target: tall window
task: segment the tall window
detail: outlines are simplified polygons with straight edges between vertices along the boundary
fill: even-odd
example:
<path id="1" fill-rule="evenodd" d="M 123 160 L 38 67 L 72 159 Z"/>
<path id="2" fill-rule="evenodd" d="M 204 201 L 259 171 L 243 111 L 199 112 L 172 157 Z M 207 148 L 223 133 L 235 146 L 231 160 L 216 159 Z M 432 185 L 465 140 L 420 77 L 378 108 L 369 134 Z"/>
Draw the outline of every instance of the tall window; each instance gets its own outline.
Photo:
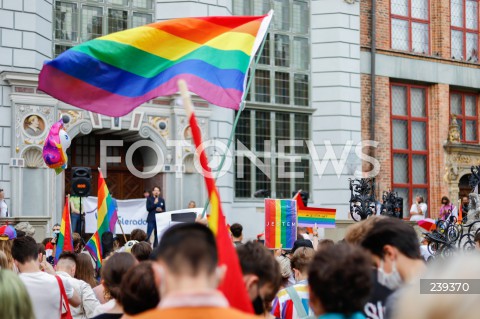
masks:
<path id="1" fill-rule="evenodd" d="M 478 143 L 478 124 L 477 101 L 477 95 L 460 92 L 451 92 L 450 97 L 450 113 L 455 115 L 458 125 L 459 123 L 460 135 L 461 141 L 465 143 Z"/>
<path id="2" fill-rule="evenodd" d="M 430 50 L 429 37 L 429 13 L 429 0 L 391 0 L 390 6 L 391 22 L 391 47 L 395 49 L 425 54 L 429 54 Z"/>
<path id="3" fill-rule="evenodd" d="M 154 18 L 154 9 L 152 0 L 64 0 L 62 1 L 55 1 L 55 41 L 54 55 L 57 56 L 71 47 L 86 41 L 111 33 L 147 24 L 152 22 Z"/>
<path id="4" fill-rule="evenodd" d="M 310 62 L 309 49 L 310 45 L 309 26 L 309 1 L 303 0 L 234 0 L 234 15 L 264 15 L 271 9 L 275 10 L 272 25 L 259 60 L 249 96 L 250 102 L 293 106 L 309 106 L 309 78 Z"/>
<path id="5" fill-rule="evenodd" d="M 464 60 L 474 62 L 478 62 L 478 35 L 479 31 L 478 20 L 479 15 L 478 8 L 478 0 L 451 0 L 451 54 L 453 59 Z"/>
<path id="6" fill-rule="evenodd" d="M 245 157 L 240 163 L 238 159 L 239 154 L 237 149 L 237 164 L 235 170 L 235 194 L 237 198 L 252 198 L 254 192 L 260 190 L 268 190 L 274 198 L 291 198 L 293 192 L 300 189 L 310 191 L 310 158 L 305 142 L 309 137 L 310 127 L 308 115 L 302 114 L 275 112 L 255 110 L 243 110 L 236 132 L 236 139 L 257 156 L 264 166 L 255 166 L 251 160 Z M 289 145 L 289 140 L 297 140 L 299 145 Z"/>
<path id="7" fill-rule="evenodd" d="M 391 85 L 391 109 L 392 131 L 392 161 L 393 159 L 392 172 L 393 180 L 392 185 L 394 189 L 404 201 L 404 211 L 408 211 L 416 196 L 421 195 L 428 202 L 428 136 L 427 89 L 424 87 L 411 85 L 397 84 Z"/>

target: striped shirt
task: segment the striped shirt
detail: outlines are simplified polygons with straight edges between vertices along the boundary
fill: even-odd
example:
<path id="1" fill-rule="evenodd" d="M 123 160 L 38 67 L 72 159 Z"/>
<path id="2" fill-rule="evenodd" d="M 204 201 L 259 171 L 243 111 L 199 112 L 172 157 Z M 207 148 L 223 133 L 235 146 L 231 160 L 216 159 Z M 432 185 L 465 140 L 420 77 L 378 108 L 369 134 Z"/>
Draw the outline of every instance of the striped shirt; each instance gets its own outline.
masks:
<path id="1" fill-rule="evenodd" d="M 272 304 L 272 314 L 275 318 L 288 319 L 297 319 L 301 318 L 298 315 L 292 300 L 288 294 L 286 289 L 281 289 L 278 293 Z M 301 301 L 305 310 L 308 315 L 313 316 L 313 311 L 309 307 L 309 303 L 308 282 L 305 280 L 294 285 L 293 287 L 298 294 Z"/>

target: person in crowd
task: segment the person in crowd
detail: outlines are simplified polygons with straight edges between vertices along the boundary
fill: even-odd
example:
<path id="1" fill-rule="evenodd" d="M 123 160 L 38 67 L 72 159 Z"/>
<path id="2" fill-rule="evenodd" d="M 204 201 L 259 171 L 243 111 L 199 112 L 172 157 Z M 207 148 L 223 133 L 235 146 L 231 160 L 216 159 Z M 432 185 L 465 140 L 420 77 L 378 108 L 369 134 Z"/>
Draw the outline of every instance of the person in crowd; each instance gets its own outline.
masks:
<path id="1" fill-rule="evenodd" d="M 239 259 L 243 275 L 244 282 L 255 312 L 258 315 L 263 315 L 269 312 L 271 307 L 271 303 L 280 288 L 282 279 L 279 265 L 275 258 L 267 248 L 261 244 L 250 241 L 242 245 L 237 246 L 236 249 Z"/>
<path id="2" fill-rule="evenodd" d="M 149 242 L 153 231 L 154 237 L 153 247 L 156 247 L 158 243 L 157 242 L 158 239 L 156 221 L 155 216 L 157 213 L 161 213 L 166 211 L 166 207 L 164 199 L 160 197 L 161 193 L 160 187 L 154 186 L 152 191 L 152 195 L 147 199 L 146 208 L 148 212 L 147 221 L 147 239 Z"/>
<path id="3" fill-rule="evenodd" d="M 28 222 L 21 222 L 17 224 L 16 223 L 15 228 L 17 232 L 17 237 L 20 237 L 25 235 L 28 236 L 33 237 L 35 233 L 35 228 Z"/>
<path id="4" fill-rule="evenodd" d="M 147 236 L 146 232 L 141 229 L 133 229 L 131 233 L 131 240 L 135 240 L 139 242 L 146 241 L 147 241 Z"/>
<path id="5" fill-rule="evenodd" d="M 475 249 L 475 250 L 480 251 L 480 231 L 477 231 L 474 237 Z"/>
<path id="6" fill-rule="evenodd" d="M 376 267 L 372 267 L 371 271 L 372 273 L 372 290 L 364 307 L 364 314 L 369 318 L 376 319 L 385 317 L 385 307 L 387 299 L 393 292 L 393 290 L 386 287 L 378 281 L 378 271 Z M 365 237 L 372 228 L 374 228 L 377 222 L 391 217 L 381 216 L 372 216 L 367 219 L 349 226 L 347 229 L 345 237 L 345 242 L 352 245 L 360 246 Z"/>
<path id="7" fill-rule="evenodd" d="M 122 319 L 131 318 L 129 317 L 155 308 L 159 304 L 160 300 L 159 288 L 160 286 L 160 277 L 155 275 L 154 264 L 152 261 L 144 261 L 130 269 L 125 275 L 121 285 L 121 303 L 123 307 L 125 315 Z"/>
<path id="8" fill-rule="evenodd" d="M 16 230 L 10 225 L 5 225 L 0 227 L 0 251 L 4 252 L 7 258 L 8 263 L 8 267 L 7 268 L 11 270 L 15 270 L 15 267 L 12 255 L 11 250 L 13 243 L 13 241 L 16 237 Z"/>
<path id="9" fill-rule="evenodd" d="M 146 242 L 139 242 L 132 247 L 131 252 L 133 255 L 139 262 L 148 260 L 149 259 L 152 252 L 152 248 L 150 244 Z"/>
<path id="10" fill-rule="evenodd" d="M 159 245 L 154 251 L 154 256 L 157 261 L 156 266 L 161 276 L 161 286 L 160 291 L 161 301 L 158 308 L 143 313 L 134 318 L 142 319 L 165 318 L 185 319 L 189 318 L 204 319 L 220 318 L 239 319 L 253 319 L 257 317 L 244 313 L 230 307 L 225 297 L 216 289 L 224 276 L 225 267 L 217 267 L 218 259 L 215 238 L 210 229 L 198 223 L 183 223 L 172 226 L 165 232 Z"/>
<path id="11" fill-rule="evenodd" d="M 391 290 L 396 290 L 405 284 L 417 279 L 426 268 L 424 260 L 421 255 L 418 243 L 418 238 L 414 229 L 409 225 L 401 220 L 394 218 L 386 218 L 378 221 L 372 229 L 366 235 L 362 242 L 362 246 L 371 252 L 373 261 L 377 267 L 378 273 L 378 282 Z M 389 309 L 398 297 L 397 292 L 393 292 L 388 298 L 385 306 L 386 316 L 390 318 Z"/>
<path id="12" fill-rule="evenodd" d="M 409 219 L 412 221 L 416 221 L 423 220 L 425 217 L 427 213 L 427 205 L 424 201 L 424 200 L 423 196 L 418 195 L 420 196 L 416 196 L 415 203 L 411 206 L 410 211 L 411 218 Z"/>
<path id="13" fill-rule="evenodd" d="M 41 243 L 37 243 L 38 256 L 38 260 L 39 264 L 46 258 L 45 246 Z"/>
<path id="14" fill-rule="evenodd" d="M 306 227 L 297 227 L 297 240 L 302 239 L 310 240 L 310 235 L 309 237 L 308 231 Z"/>
<path id="15" fill-rule="evenodd" d="M 96 308 L 95 313 L 98 315 L 93 318 L 95 319 L 114 319 L 121 318 L 124 313 L 120 298 L 121 292 L 121 283 L 127 272 L 139 262 L 129 253 L 122 252 L 114 254 L 107 259 L 104 263 L 101 270 L 102 284 L 104 288 L 105 298 L 108 302 Z"/>
<path id="16" fill-rule="evenodd" d="M 281 255 L 275 257 L 280 266 L 280 270 L 282 278 L 282 282 L 280 288 L 281 289 L 283 289 L 293 285 L 295 282 L 291 268 L 291 263 L 290 258 L 288 258 L 286 254 L 279 254 Z"/>
<path id="17" fill-rule="evenodd" d="M 80 234 L 76 232 L 74 232 L 72 236 L 73 240 L 73 243 L 74 251 L 76 254 L 80 254 L 85 246 Z"/>
<path id="18" fill-rule="evenodd" d="M 114 237 L 113 233 L 108 231 L 109 232 L 104 232 L 101 237 L 102 253 L 102 258 L 105 259 L 115 252 L 114 247 Z"/>
<path id="19" fill-rule="evenodd" d="M 0 271 L 0 317 L 4 318 L 27 319 L 36 319 L 35 315 L 33 311 L 32 302 L 25 286 L 17 275 L 13 271 L 2 269 Z"/>
<path id="20" fill-rule="evenodd" d="M 278 292 L 277 296 L 273 302 L 273 306 L 272 313 L 275 318 L 290 319 L 297 319 L 305 317 L 305 314 L 312 316 L 313 312 L 308 306 L 309 295 L 308 292 L 308 284 L 307 280 L 308 276 L 308 269 L 315 255 L 315 251 L 313 248 L 305 247 L 301 247 L 296 250 L 291 259 L 291 266 L 296 284 Z"/>
<path id="21" fill-rule="evenodd" d="M 232 239 L 235 246 L 241 245 L 242 244 L 243 236 L 243 227 L 242 225 L 238 223 L 235 223 L 231 225 L 230 230 L 232 235 Z"/>
<path id="22" fill-rule="evenodd" d="M 197 206 L 196 207 L 196 202 L 192 200 L 192 202 L 191 200 L 188 204 L 188 208 L 196 208 Z"/>
<path id="23" fill-rule="evenodd" d="M 56 223 L 52 228 L 53 238 L 54 236 L 55 241 L 56 243 L 56 239 L 57 239 L 60 232 L 60 224 Z"/>
<path id="24" fill-rule="evenodd" d="M 452 204 L 447 196 L 443 196 L 441 200 L 442 205 L 440 209 L 439 216 L 440 219 L 447 220 L 450 216 L 454 216 L 458 218 L 458 210 L 456 206 Z"/>
<path id="25" fill-rule="evenodd" d="M 318 244 L 315 250 L 318 251 L 319 251 L 325 248 L 330 247 L 335 245 L 334 241 L 330 239 L 320 239 L 322 240 L 318 241 Z"/>
<path id="26" fill-rule="evenodd" d="M 81 280 L 74 278 L 76 272 L 77 258 L 74 252 L 63 251 L 59 257 L 56 266 L 56 274 L 64 280 L 68 281 L 80 297 L 81 301 L 80 305 L 77 307 L 71 307 L 71 313 L 74 319 L 92 318 L 95 310 L 100 304 L 93 291 L 90 285 Z"/>
<path id="27" fill-rule="evenodd" d="M 20 278 L 26 287 L 33 304 L 35 314 L 37 319 L 49 319 L 60 318 L 62 306 L 60 302 L 61 298 L 61 285 L 62 283 L 69 303 L 75 307 L 80 305 L 81 301 L 79 295 L 73 288 L 68 281 L 56 278 L 55 272 L 50 264 L 44 261 L 39 265 L 38 260 L 38 249 L 35 240 L 28 236 L 24 236 L 13 241 L 12 254 L 15 263 L 20 273 Z M 39 270 L 41 264 L 43 271 Z"/>
<path id="28" fill-rule="evenodd" d="M 92 264 L 90 255 L 84 254 L 85 253 L 81 253 L 76 255 L 76 265 L 75 278 L 83 281 L 90 285 L 92 289 L 97 286 L 97 282 L 95 278 L 95 270 Z"/>
<path id="29" fill-rule="evenodd" d="M 362 312 L 363 308 L 371 290 L 371 260 L 368 255 L 359 247 L 344 243 L 326 248 L 316 254 L 309 268 L 308 275 L 308 279 L 310 306 L 316 316 L 320 319 L 360 319 L 365 318 Z"/>
<path id="30" fill-rule="evenodd" d="M 291 255 L 293 255 L 298 248 L 303 247 L 314 248 L 313 245 L 312 241 L 311 241 L 308 239 L 297 239 L 294 243 L 293 247 L 291 250 Z"/>
<path id="31" fill-rule="evenodd" d="M 144 190 L 143 196 L 145 197 L 143 198 L 147 198 L 146 199 L 150 197 L 150 192 L 148 190 Z"/>
<path id="32" fill-rule="evenodd" d="M 7 204 L 5 200 L 5 195 L 4 190 L 0 188 L 0 218 L 6 217 L 10 217 L 8 213 L 8 208 Z"/>
<path id="33" fill-rule="evenodd" d="M 467 254 L 456 254 L 448 258 L 436 260 L 431 263 L 422 278 L 423 279 L 435 282 L 445 282 L 446 280 L 460 283 L 458 291 L 462 293 L 432 294 L 430 285 L 424 286 L 419 279 L 404 287 L 400 292 L 397 302 L 392 310 L 392 319 L 423 319 L 427 318 L 444 319 L 477 319 L 480 312 L 480 295 L 468 292 L 463 290 L 467 287 L 461 284 L 465 282 L 470 283 L 480 280 L 480 275 L 478 271 L 480 268 L 480 256 L 476 253 L 471 253 Z M 454 290 L 459 286 L 453 286 Z M 451 289 L 451 285 L 447 288 Z"/>
<path id="34" fill-rule="evenodd" d="M 83 211 L 83 208 L 80 202 L 81 202 L 81 197 L 77 196 L 72 196 L 68 195 L 69 200 L 70 210 L 71 222 L 72 232 L 81 233 L 82 224 L 81 215 L 84 212 L 79 210 L 82 208 Z"/>

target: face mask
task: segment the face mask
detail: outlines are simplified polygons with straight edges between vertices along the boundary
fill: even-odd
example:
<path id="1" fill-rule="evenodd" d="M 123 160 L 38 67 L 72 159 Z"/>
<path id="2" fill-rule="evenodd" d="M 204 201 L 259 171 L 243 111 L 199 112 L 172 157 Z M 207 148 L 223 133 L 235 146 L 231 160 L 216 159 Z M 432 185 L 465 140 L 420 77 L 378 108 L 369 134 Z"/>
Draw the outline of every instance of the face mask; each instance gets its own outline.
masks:
<path id="1" fill-rule="evenodd" d="M 61 232 L 58 230 L 57 230 L 53 231 L 54 236 L 55 235 L 57 235 Z"/>
<path id="2" fill-rule="evenodd" d="M 396 263 L 397 262 L 393 261 L 392 269 L 392 273 L 387 274 L 384 269 L 384 263 L 382 259 L 380 265 L 377 272 L 379 274 L 377 279 L 379 283 L 383 285 L 392 290 L 395 290 L 401 286 L 402 282 L 403 282 L 399 273 L 396 267 Z"/>
<path id="3" fill-rule="evenodd" d="M 252 303 L 254 310 L 254 311 L 256 315 L 260 315 L 264 314 L 265 310 L 264 306 L 264 302 L 262 298 L 258 294 L 257 298 L 254 299 Z"/>

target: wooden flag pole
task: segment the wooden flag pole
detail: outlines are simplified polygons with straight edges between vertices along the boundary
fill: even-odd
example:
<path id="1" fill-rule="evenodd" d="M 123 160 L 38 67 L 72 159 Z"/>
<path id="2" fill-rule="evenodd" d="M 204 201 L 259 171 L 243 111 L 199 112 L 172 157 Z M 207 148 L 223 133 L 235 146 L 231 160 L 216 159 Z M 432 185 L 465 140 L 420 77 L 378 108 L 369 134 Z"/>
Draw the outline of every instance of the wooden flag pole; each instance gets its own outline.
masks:
<path id="1" fill-rule="evenodd" d="M 117 219 L 117 222 L 121 229 L 125 242 L 126 243 L 127 243 L 127 239 L 124 231 L 119 219 Z M 118 212 L 117 213 L 118 215 Z"/>

